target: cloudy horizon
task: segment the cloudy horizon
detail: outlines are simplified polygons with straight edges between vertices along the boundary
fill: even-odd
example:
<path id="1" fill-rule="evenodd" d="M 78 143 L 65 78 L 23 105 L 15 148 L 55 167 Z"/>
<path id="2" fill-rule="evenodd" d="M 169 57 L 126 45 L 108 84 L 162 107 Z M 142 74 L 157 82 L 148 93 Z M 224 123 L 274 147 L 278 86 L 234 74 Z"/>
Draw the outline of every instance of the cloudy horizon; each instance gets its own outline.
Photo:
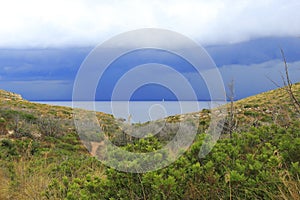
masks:
<path id="1" fill-rule="evenodd" d="M 150 2 L 144 0 L 122 1 L 118 0 L 110 1 L 85 1 L 81 0 L 69 1 L 39 1 L 35 0 L 21 1 L 14 0 L 0 2 L 0 88 L 19 93 L 29 100 L 70 100 L 72 96 L 72 90 L 77 71 L 85 58 L 95 46 L 123 32 L 144 28 L 154 28 L 165 29 L 177 32 L 188 37 L 204 47 L 219 68 L 225 85 L 232 79 L 236 80 L 236 98 L 238 99 L 276 88 L 266 76 L 280 83 L 280 72 L 283 65 L 280 48 L 284 49 L 292 74 L 292 82 L 300 82 L 300 28 L 299 24 L 300 14 L 300 2 L 296 0 L 286 1 L 281 0 L 253 1 L 244 0 L 240 1 L 227 0 L 199 1 L 195 0 L 183 1 L 161 1 L 155 0 Z M 199 96 L 204 86 L 192 73 L 187 73 L 186 65 L 180 66 L 180 60 L 164 60 L 171 64 L 187 77 L 198 89 Z M 168 92 L 153 92 L 146 96 L 137 96 L 137 99 L 159 99 Z M 112 70 L 107 79 L 116 75 L 117 71 Z M 115 82 L 106 81 L 108 88 L 112 87 Z M 124 60 L 124 65 L 131 63 L 129 58 Z M 99 100 L 110 99 L 108 94 Z M 198 99 L 208 99 L 207 94 Z M 163 54 L 157 51 L 157 58 Z M 110 94 L 108 90 L 100 92 Z M 146 90 L 140 94 L 147 94 Z"/>

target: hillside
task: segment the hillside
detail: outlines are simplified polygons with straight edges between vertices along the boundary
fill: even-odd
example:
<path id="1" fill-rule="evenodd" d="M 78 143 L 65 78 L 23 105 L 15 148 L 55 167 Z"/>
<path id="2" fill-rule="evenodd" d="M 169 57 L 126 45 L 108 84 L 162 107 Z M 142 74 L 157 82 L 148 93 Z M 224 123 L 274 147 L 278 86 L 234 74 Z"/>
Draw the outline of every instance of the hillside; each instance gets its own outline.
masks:
<path id="1" fill-rule="evenodd" d="M 168 126 L 155 136 L 142 139 L 124 136 L 124 130 L 130 130 L 136 127 L 148 126 L 152 123 L 127 125 L 120 128 L 120 122 L 111 115 L 103 113 L 97 113 L 97 118 L 107 137 L 115 144 L 126 150 L 134 152 L 148 152 L 160 148 L 173 137 L 176 130 L 176 123 L 187 121 L 191 118 L 199 122 L 198 134 L 193 144 L 185 154 L 172 164 L 165 168 L 155 171 L 142 174 L 135 174 L 119 172 L 106 166 L 90 155 L 79 139 L 74 127 L 73 112 L 71 108 L 32 103 L 23 99 L 20 95 L 0 90 L 0 199 L 299 199 L 300 184 L 299 180 L 300 172 L 300 130 L 299 115 L 295 112 L 288 95 L 283 89 L 277 89 L 238 101 L 234 103 L 235 124 L 232 139 L 227 136 L 226 122 L 222 137 L 206 157 L 199 159 L 198 153 L 203 142 L 211 115 L 211 110 L 204 110 L 200 112 L 168 117 L 166 121 Z M 296 97 L 300 100 L 300 83 L 293 85 Z M 89 134 L 86 141 L 99 142 L 93 135 Z M 93 143 L 87 144 L 83 142 L 93 152 Z M 88 112 L 77 109 L 84 114 Z M 157 121 L 152 124 L 161 123 Z"/>

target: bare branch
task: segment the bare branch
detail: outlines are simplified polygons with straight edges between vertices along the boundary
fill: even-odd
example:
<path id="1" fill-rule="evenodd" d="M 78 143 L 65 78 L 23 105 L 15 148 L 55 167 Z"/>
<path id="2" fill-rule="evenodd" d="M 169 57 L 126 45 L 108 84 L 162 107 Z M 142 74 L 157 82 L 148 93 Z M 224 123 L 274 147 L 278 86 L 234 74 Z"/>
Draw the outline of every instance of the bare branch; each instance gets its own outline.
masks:
<path id="1" fill-rule="evenodd" d="M 296 112 L 300 113 L 300 103 L 295 96 L 293 91 L 292 86 L 293 86 L 290 78 L 289 75 L 288 67 L 285 55 L 283 49 L 281 49 L 281 53 L 283 58 L 284 63 L 285 75 L 285 79 L 283 78 L 285 80 L 284 83 L 286 89 L 287 87 L 288 93 L 289 95 L 294 107 L 295 107 Z"/>
<path id="2" fill-rule="evenodd" d="M 228 123 L 228 129 L 230 136 L 230 138 L 232 138 L 232 134 L 235 126 L 236 126 L 236 123 L 234 123 L 234 100 L 235 96 L 234 85 L 234 80 L 230 80 L 232 81 L 228 84 L 229 94 L 226 94 L 227 97 L 230 101 L 230 113 Z"/>
<path id="3" fill-rule="evenodd" d="M 266 78 L 273 83 L 276 87 L 281 88 L 281 86 L 268 76 L 265 75 Z"/>
<path id="4" fill-rule="evenodd" d="M 284 62 L 284 66 L 286 75 L 286 79 L 287 83 L 286 83 L 289 87 L 290 89 L 292 87 L 292 83 L 290 77 L 289 76 L 288 67 L 285 55 L 283 49 L 279 49 L 281 50 L 281 54 Z"/>

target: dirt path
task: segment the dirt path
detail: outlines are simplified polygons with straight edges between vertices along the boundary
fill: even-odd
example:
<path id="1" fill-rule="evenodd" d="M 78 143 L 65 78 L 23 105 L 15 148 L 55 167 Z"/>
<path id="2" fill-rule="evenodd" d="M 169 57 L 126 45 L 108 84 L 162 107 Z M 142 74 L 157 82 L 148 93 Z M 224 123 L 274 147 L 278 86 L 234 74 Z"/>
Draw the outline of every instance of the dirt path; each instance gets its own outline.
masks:
<path id="1" fill-rule="evenodd" d="M 103 140 L 102 142 L 91 142 L 91 146 L 92 146 L 91 152 L 90 152 L 92 156 L 96 156 L 97 151 L 99 147 L 104 145 L 104 144 Z"/>

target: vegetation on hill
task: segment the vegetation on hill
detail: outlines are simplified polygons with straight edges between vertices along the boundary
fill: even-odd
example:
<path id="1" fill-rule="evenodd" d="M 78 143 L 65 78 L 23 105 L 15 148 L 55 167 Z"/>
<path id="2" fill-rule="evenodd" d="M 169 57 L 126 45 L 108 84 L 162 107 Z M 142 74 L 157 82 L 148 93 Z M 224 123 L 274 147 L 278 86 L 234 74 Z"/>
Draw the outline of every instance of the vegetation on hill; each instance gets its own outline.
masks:
<path id="1" fill-rule="evenodd" d="M 128 199 L 300 199 L 300 129 L 299 114 L 295 111 L 287 93 L 282 88 L 241 100 L 234 103 L 234 109 L 236 121 L 232 138 L 228 137 L 228 132 L 225 126 L 222 136 L 209 154 L 204 158 L 199 158 L 198 153 L 205 137 L 211 114 L 211 110 L 204 110 L 198 113 L 192 113 L 188 115 L 198 119 L 199 125 L 197 137 L 191 147 L 177 160 L 169 166 L 159 170 L 141 174 L 120 172 L 105 166 L 95 158 L 90 155 L 79 139 L 74 126 L 73 113 L 71 108 L 38 104 L 29 102 L 23 99 L 18 95 L 4 91 L 0 91 L 0 199 Z M 124 131 L 117 125 L 121 123 L 110 115 L 102 113 L 97 113 L 98 119 L 101 123 L 106 136 L 116 145 L 133 152 L 148 152 L 162 147 L 173 135 L 174 126 L 169 126 L 161 131 L 158 135 L 141 139 L 124 136 Z M 167 122 L 171 124 L 187 119 L 187 115 L 167 117 Z M 296 98 L 300 99 L 300 83 L 293 86 Z M 124 128 L 130 129 L 134 126 L 145 126 L 149 123 L 132 125 Z M 92 141 L 97 139 L 90 135 Z"/>

